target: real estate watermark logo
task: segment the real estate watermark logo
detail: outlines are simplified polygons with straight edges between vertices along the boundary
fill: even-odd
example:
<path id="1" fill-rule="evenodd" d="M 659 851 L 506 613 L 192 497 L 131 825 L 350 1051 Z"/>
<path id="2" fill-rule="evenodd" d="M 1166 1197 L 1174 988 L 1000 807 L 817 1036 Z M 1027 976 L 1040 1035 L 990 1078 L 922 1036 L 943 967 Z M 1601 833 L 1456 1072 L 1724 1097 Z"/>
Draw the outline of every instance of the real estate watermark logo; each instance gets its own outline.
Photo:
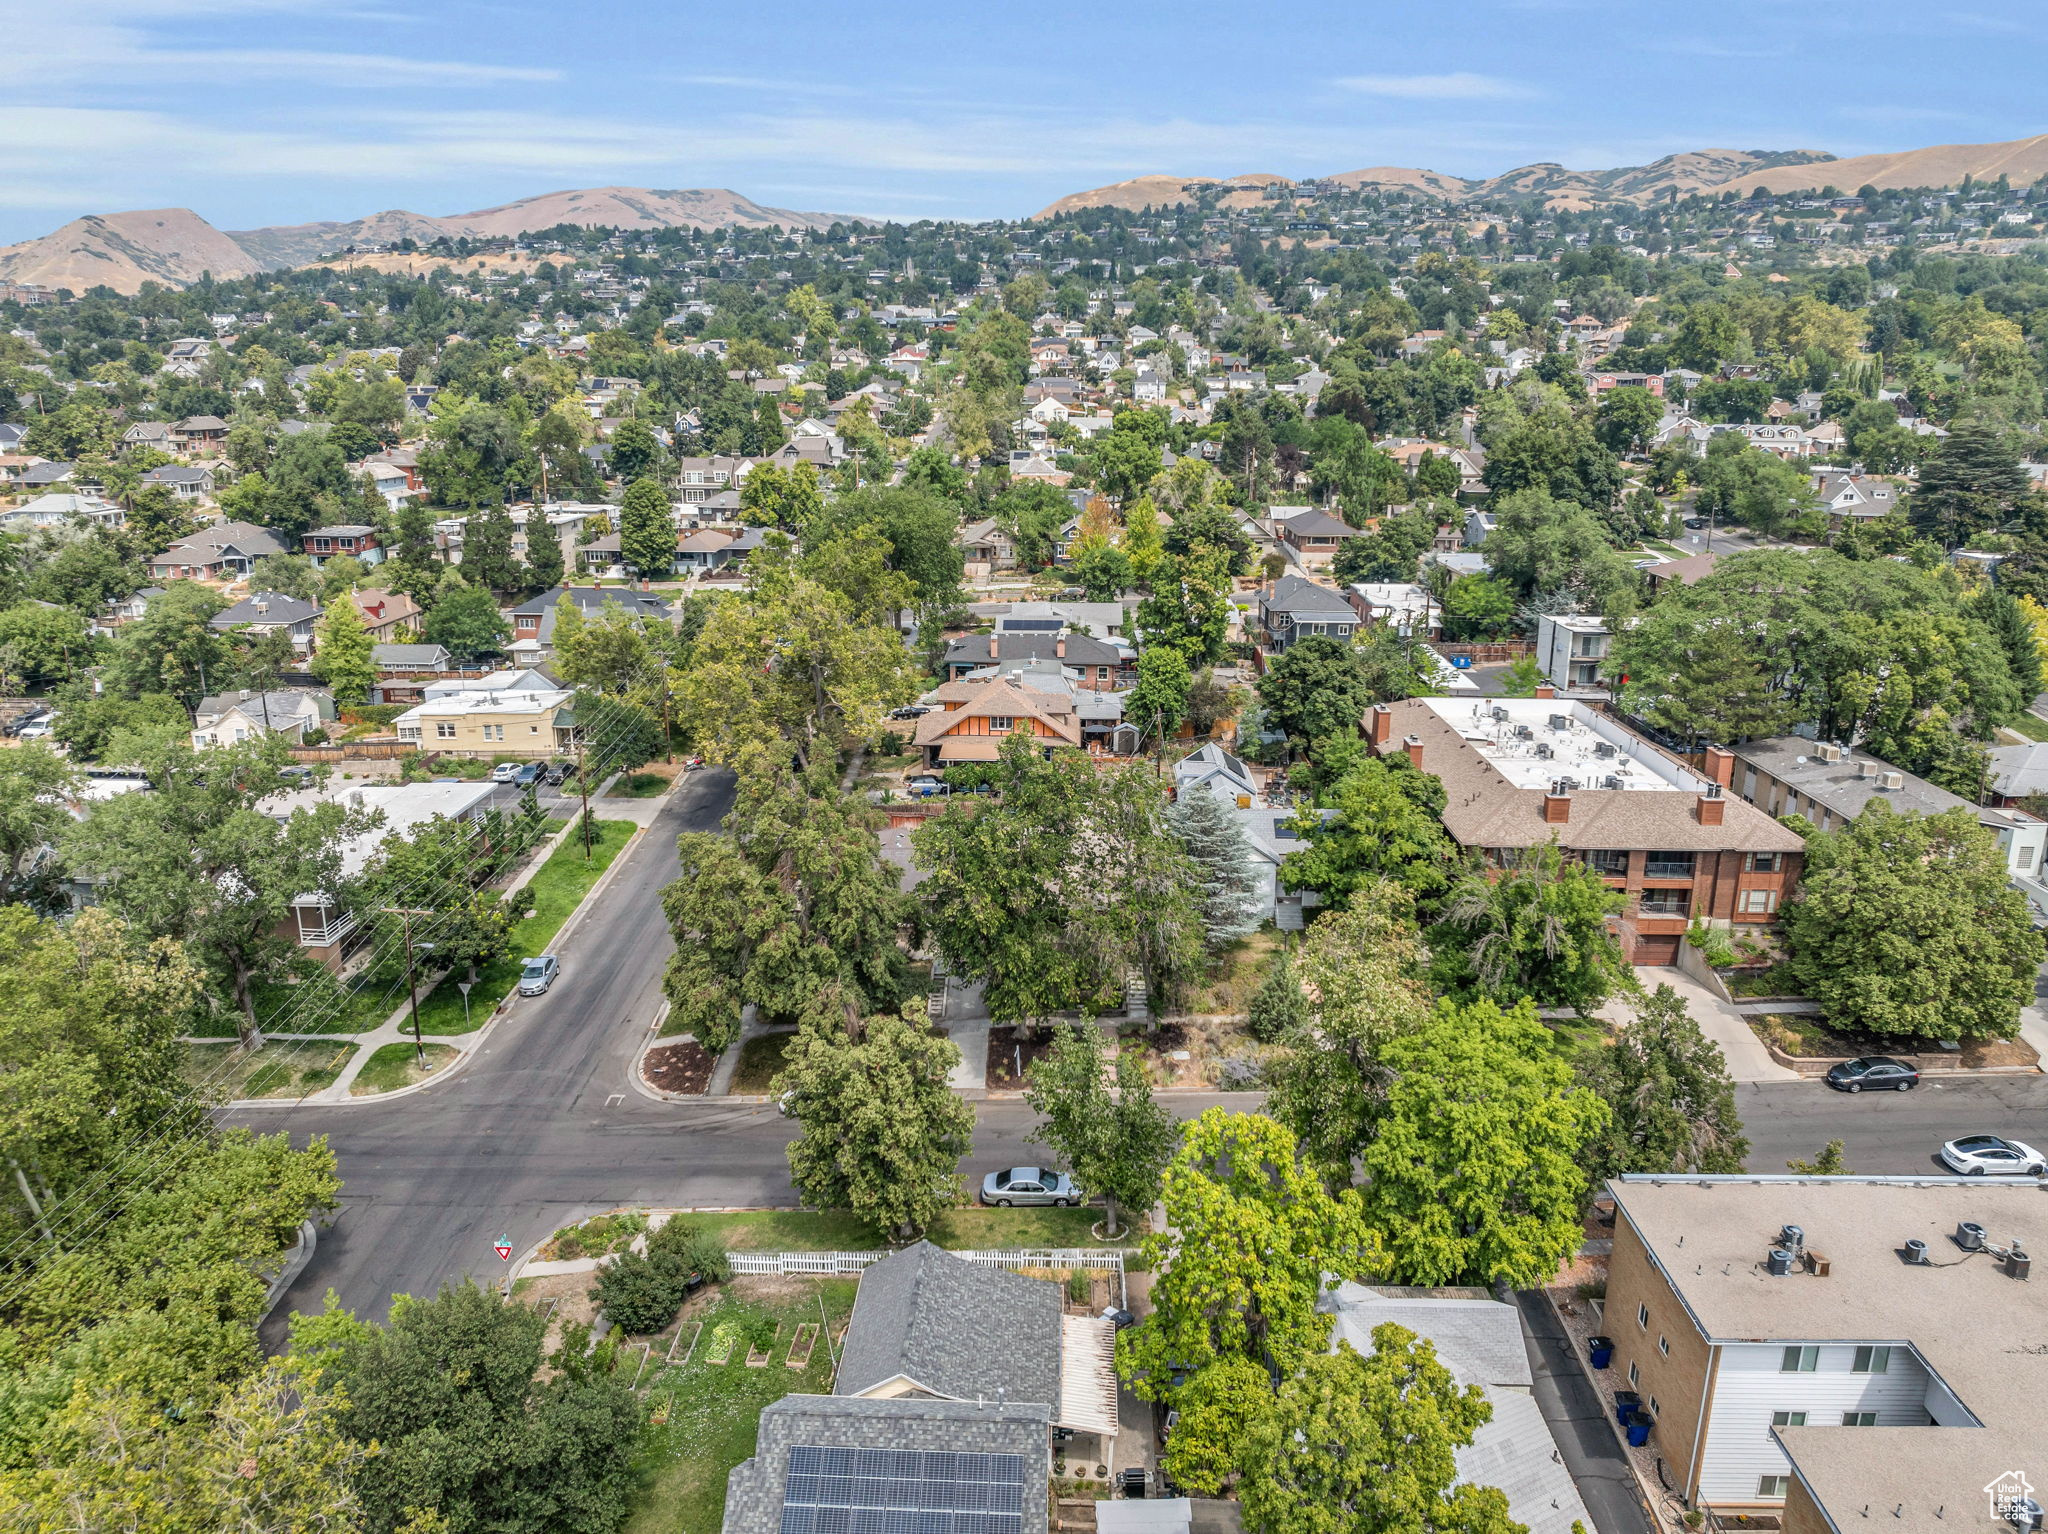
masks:
<path id="1" fill-rule="evenodd" d="M 2023 1523 L 2031 1518 L 2035 1509 L 2032 1486 L 2019 1470 L 2004 1472 L 1984 1488 L 1989 1502 L 1990 1514 L 1993 1518 L 2015 1523 Z"/>

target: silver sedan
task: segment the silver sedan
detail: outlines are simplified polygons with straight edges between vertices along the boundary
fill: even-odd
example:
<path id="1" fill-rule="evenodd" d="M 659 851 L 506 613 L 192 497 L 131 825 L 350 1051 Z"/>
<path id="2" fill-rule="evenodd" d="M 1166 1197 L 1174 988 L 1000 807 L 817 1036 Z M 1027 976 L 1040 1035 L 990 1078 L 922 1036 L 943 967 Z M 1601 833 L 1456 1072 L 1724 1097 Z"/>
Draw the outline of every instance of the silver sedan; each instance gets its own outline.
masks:
<path id="1" fill-rule="evenodd" d="M 1031 1167 L 1017 1167 L 989 1173 L 984 1179 L 980 1196 L 983 1204 L 1005 1207 L 1020 1205 L 1078 1206 L 1086 1198 L 1066 1174 L 1054 1170 Z"/>

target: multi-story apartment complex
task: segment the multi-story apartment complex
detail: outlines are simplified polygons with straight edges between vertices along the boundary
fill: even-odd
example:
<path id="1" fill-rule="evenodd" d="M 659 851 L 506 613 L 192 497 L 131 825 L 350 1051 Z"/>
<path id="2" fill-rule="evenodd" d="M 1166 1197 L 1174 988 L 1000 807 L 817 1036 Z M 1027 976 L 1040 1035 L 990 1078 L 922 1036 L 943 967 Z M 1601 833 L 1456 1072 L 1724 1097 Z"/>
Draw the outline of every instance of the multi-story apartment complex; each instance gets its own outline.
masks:
<path id="1" fill-rule="evenodd" d="M 423 749 L 460 755 L 545 757 L 573 747 L 575 740 L 571 691 L 542 689 L 513 691 L 489 690 L 461 691 L 432 697 L 400 715 L 395 722 L 395 731 L 402 740 L 419 744 Z"/>
<path id="2" fill-rule="evenodd" d="M 1585 615 L 1548 615 L 1538 618 L 1536 633 L 1537 663 L 1544 676 L 1557 686 L 1573 691 L 1586 691 L 1601 687 L 1599 674 L 1612 640 L 1612 632 L 1603 618 Z"/>
<path id="3" fill-rule="evenodd" d="M 1728 792 L 1734 758 L 1725 751 L 1709 751 L 1706 774 L 1695 771 L 1585 704 L 1556 697 L 1471 699 L 1417 698 L 1373 707 L 1364 724 L 1375 753 L 1403 750 L 1416 767 L 1441 779 L 1448 799 L 1442 822 L 1454 840 L 1498 863 L 1554 838 L 1567 855 L 1589 864 L 1629 898 L 1616 932 L 1635 964 L 1674 965 L 1689 922 L 1696 917 L 1721 926 L 1769 924 L 1797 879 L 1804 844 L 1799 836 Z"/>
<path id="4" fill-rule="evenodd" d="M 1604 1325 L 1613 1338 L 1612 1385 L 1637 1391 L 1653 1420 L 1653 1445 L 1680 1496 L 1726 1515 L 1779 1515 L 1785 1534 L 1847 1534 L 1882 1527 L 1908 1534 L 2024 1529 L 2013 1504 L 2048 1483 L 2048 1292 L 2029 1280 L 2030 1252 L 2048 1249 L 2048 1211 L 2037 1183 L 1954 1178 L 1628 1176 L 1609 1185 L 1617 1207 Z"/>

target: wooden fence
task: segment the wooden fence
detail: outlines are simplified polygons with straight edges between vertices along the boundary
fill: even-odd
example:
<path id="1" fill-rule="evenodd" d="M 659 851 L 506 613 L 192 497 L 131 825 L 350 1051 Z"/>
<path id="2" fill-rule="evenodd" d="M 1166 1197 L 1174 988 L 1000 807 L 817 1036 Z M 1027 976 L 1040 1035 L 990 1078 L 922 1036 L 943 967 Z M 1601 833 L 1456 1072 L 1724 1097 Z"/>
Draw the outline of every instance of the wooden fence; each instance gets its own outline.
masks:
<path id="1" fill-rule="evenodd" d="M 299 762 L 333 762 L 346 759 L 395 759 L 416 754 L 421 748 L 419 743 L 392 737 L 373 737 L 319 746 L 296 746 L 291 748 L 291 756 Z"/>

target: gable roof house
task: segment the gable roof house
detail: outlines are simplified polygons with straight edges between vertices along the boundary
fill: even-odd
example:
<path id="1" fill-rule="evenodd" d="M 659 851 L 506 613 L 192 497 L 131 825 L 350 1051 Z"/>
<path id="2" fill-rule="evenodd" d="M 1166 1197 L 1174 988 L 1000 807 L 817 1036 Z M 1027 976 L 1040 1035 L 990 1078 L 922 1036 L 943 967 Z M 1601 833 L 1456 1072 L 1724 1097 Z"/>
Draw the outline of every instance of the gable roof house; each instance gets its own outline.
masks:
<path id="1" fill-rule="evenodd" d="M 284 552 L 280 539 L 253 524 L 229 521 L 208 526 L 175 543 L 150 560 L 150 575 L 153 580 L 191 579 L 226 583 L 246 576 L 257 559 Z"/>
<path id="2" fill-rule="evenodd" d="M 166 488 L 177 500 L 188 501 L 198 500 L 212 495 L 216 486 L 212 469 L 205 464 L 193 465 L 170 464 L 157 467 L 147 471 L 141 476 L 140 485 Z"/>
<path id="3" fill-rule="evenodd" d="M 318 605 L 274 592 L 255 592 L 210 618 L 208 626 L 217 632 L 226 633 L 241 629 L 258 634 L 287 632 L 296 650 L 309 652 L 313 646 L 315 625 L 323 610 Z"/>
<path id="4" fill-rule="evenodd" d="M 980 564 L 992 569 L 1012 567 L 1015 563 L 1016 549 L 1014 538 L 993 519 L 984 519 L 966 525 L 957 536 L 967 564 Z"/>
<path id="5" fill-rule="evenodd" d="M 277 734 L 299 744 L 309 732 L 336 718 L 330 693 L 312 689 L 281 689 L 261 691 L 242 690 L 207 697 L 198 704 L 191 738 L 194 748 L 203 749 Z"/>
<path id="6" fill-rule="evenodd" d="M 959 762 L 996 760 L 1008 735 L 1022 733 L 1038 741 L 1047 752 L 1059 745 L 1080 747 L 1084 740 L 1073 696 L 1035 688 L 1000 674 L 985 679 L 949 681 L 926 695 L 940 706 L 918 718 L 913 739 L 928 769 Z"/>
<path id="7" fill-rule="evenodd" d="M 81 519 L 103 527 L 118 527 L 125 524 L 125 512 L 119 505 L 95 495 L 64 492 L 44 494 L 0 515 L 0 523 L 12 527 L 60 527 Z"/>
<path id="8" fill-rule="evenodd" d="M 1285 653 L 1295 642 L 1312 635 L 1324 635 L 1348 641 L 1361 623 L 1360 616 L 1341 592 L 1301 576 L 1284 576 L 1261 590 L 1258 604 L 1259 642 L 1272 653 Z"/>
<path id="9" fill-rule="evenodd" d="M 336 524 L 313 529 L 301 537 L 301 549 L 317 568 L 331 558 L 345 556 L 354 557 L 363 564 L 373 566 L 382 562 L 385 554 L 376 530 L 368 525 Z"/>
<path id="10" fill-rule="evenodd" d="M 1136 663 L 1128 648 L 1062 627 L 1046 629 L 1003 630 L 993 634 L 961 636 L 950 642 L 941 663 L 946 679 L 954 682 L 986 666 L 1030 661 L 1055 661 L 1078 672 L 1079 685 L 1103 691 L 1127 685 Z"/>
<path id="11" fill-rule="evenodd" d="M 552 641 L 558 606 L 565 600 L 572 601 L 586 620 L 597 615 L 608 601 L 616 603 L 631 615 L 673 623 L 673 611 L 660 596 L 627 588 L 588 587 L 558 586 L 506 611 L 513 630 L 508 650 L 521 665 L 539 665 L 552 655 Z"/>
<path id="12" fill-rule="evenodd" d="M 833 1396 L 786 1396 L 762 1412 L 756 1453 L 729 1473 L 724 1534 L 835 1534 L 844 1530 L 975 1530 L 982 1534 L 1045 1534 L 1052 1432 L 1092 1434 L 1103 1459 L 1117 1429 L 1113 1326 L 1100 1317 L 1068 1314 L 1058 1285 L 957 1256 L 923 1241 L 871 1264 L 864 1272 L 842 1348 Z"/>
<path id="13" fill-rule="evenodd" d="M 376 588 L 360 588 L 350 592 L 350 598 L 356 607 L 373 642 L 387 642 L 402 628 L 419 629 L 422 610 L 417 602 L 406 593 Z"/>

